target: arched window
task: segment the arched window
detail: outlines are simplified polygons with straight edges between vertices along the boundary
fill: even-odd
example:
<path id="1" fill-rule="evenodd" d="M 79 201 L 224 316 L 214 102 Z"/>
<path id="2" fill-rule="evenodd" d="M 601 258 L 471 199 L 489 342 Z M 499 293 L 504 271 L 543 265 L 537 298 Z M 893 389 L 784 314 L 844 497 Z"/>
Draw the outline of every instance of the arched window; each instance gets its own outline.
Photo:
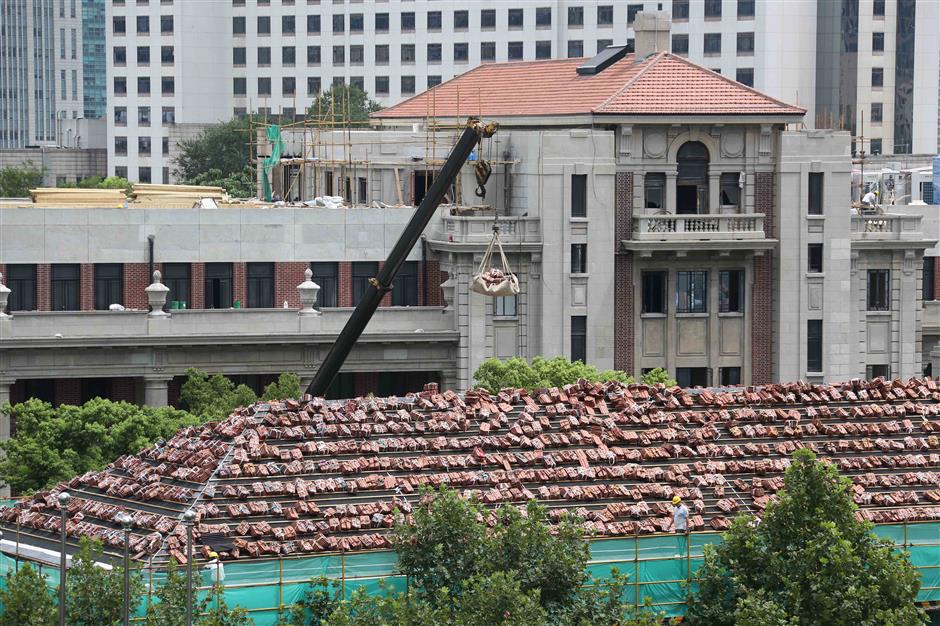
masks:
<path id="1" fill-rule="evenodd" d="M 709 192 L 708 166 L 709 162 L 709 153 L 705 145 L 700 142 L 692 141 L 682 145 L 677 154 L 677 161 L 678 169 L 676 183 L 676 213 L 681 214 L 704 214 L 709 212 L 708 202 Z"/>

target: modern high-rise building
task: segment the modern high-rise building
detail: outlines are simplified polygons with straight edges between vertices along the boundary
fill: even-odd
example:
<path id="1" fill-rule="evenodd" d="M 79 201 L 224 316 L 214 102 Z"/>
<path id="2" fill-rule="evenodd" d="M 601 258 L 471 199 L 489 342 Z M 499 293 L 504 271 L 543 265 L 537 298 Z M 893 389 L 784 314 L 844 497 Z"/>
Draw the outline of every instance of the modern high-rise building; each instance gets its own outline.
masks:
<path id="1" fill-rule="evenodd" d="M 105 13 L 105 0 L 82 0 L 82 43 L 84 110 L 84 117 L 97 119 L 105 116 L 107 108 L 106 63 L 107 47 Z"/>

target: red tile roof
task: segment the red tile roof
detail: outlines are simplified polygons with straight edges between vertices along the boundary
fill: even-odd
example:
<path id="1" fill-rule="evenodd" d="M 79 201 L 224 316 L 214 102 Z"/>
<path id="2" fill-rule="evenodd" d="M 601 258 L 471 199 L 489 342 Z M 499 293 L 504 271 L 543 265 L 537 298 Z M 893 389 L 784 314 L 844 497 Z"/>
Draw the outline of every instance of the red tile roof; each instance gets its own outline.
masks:
<path id="1" fill-rule="evenodd" d="M 474 115 L 488 117 L 596 114 L 651 115 L 770 115 L 803 116 L 805 109 L 784 103 L 668 52 L 661 52 L 635 64 L 632 53 L 595 75 L 578 75 L 576 70 L 586 59 L 573 59 L 485 64 L 416 96 L 374 114 L 374 118 L 460 117 Z"/>

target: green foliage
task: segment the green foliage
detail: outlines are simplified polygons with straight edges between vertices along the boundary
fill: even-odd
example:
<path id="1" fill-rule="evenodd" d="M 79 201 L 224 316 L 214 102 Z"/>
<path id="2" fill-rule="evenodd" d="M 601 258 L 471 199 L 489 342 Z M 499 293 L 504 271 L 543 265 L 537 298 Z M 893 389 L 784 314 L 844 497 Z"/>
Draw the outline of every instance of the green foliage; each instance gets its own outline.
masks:
<path id="1" fill-rule="evenodd" d="M 48 626 L 57 622 L 57 609 L 45 581 L 38 571 L 29 564 L 24 562 L 16 573 L 8 572 L 5 578 L 5 588 L 0 589 L 0 604 L 3 608 L 3 612 L 0 616 L 0 626 Z"/>
<path id="2" fill-rule="evenodd" d="M 135 453 L 160 438 L 168 438 L 181 428 L 200 423 L 199 419 L 183 411 L 171 408 L 140 407 L 126 402 L 115 402 L 96 398 L 80 406 L 64 405 L 54 409 L 51 404 L 35 399 L 15 405 L 6 404 L 2 410 L 11 415 L 17 426 L 15 437 L 0 443 L 4 456 L 0 461 L 0 479 L 18 493 L 36 491 L 90 470 L 100 469 L 121 455 Z"/>
<path id="3" fill-rule="evenodd" d="M 43 179 L 43 170 L 37 167 L 30 161 L 26 161 L 21 167 L 14 167 L 0 168 L 0 197 L 8 197 L 23 198 L 29 196 L 29 190 L 41 186 Z"/>
<path id="4" fill-rule="evenodd" d="M 369 118 L 369 114 L 382 108 L 381 104 L 371 99 L 366 92 L 355 85 L 342 85 L 332 87 L 318 96 L 308 110 L 309 115 L 327 120 L 335 119 L 340 121 L 346 119 L 354 123 L 366 122 Z"/>
<path id="5" fill-rule="evenodd" d="M 282 373 L 275 382 L 271 383 L 264 388 L 261 399 L 266 401 L 275 400 L 281 400 L 291 398 L 298 398 L 302 395 L 299 377 L 293 373 Z"/>
<path id="6" fill-rule="evenodd" d="M 230 380 L 220 374 L 210 375 L 195 368 L 191 368 L 186 371 L 187 379 L 181 388 L 180 401 L 183 407 L 206 420 L 216 420 L 225 418 L 236 408 L 249 405 L 256 401 L 257 397 L 251 389 L 244 385 L 236 385 Z"/>
<path id="7" fill-rule="evenodd" d="M 155 592 L 155 602 L 148 607 L 143 626 L 186 626 L 186 612 L 187 596 L 186 569 L 180 567 L 172 557 L 167 566 L 166 581 Z M 218 586 L 214 586 L 200 602 L 197 597 L 196 588 L 199 583 L 200 571 L 194 570 L 192 601 L 195 626 L 252 626 L 252 622 L 244 608 L 229 609 Z"/>
<path id="8" fill-rule="evenodd" d="M 71 626 L 116 626 L 121 623 L 123 604 L 123 567 L 113 567 L 110 571 L 94 565 L 96 561 L 101 561 L 102 553 L 101 544 L 88 538 L 81 538 L 79 552 L 74 556 L 67 580 L 67 623 Z M 135 612 L 144 588 L 140 575 L 133 572 L 130 580 L 131 616 Z"/>
<path id="9" fill-rule="evenodd" d="M 873 626 L 878 625 L 913 626 L 925 623 L 925 613 L 913 603 L 921 583 L 906 554 L 894 552 L 889 542 L 876 538 L 870 523 L 856 520 L 850 480 L 840 476 L 831 463 L 819 462 L 807 448 L 794 453 L 778 503 L 769 505 L 761 524 L 743 516 L 735 519 L 720 545 L 706 547 L 704 563 L 698 572 L 700 589 L 690 596 L 689 623 L 713 626 L 736 626 L 753 623 L 754 616 L 761 616 L 758 624 L 779 625 Z"/>
<path id="10" fill-rule="evenodd" d="M 536 356 L 531 363 L 520 357 L 513 357 L 505 361 L 494 358 L 486 359 L 474 373 L 475 385 L 494 393 L 506 388 L 523 388 L 529 390 L 546 387 L 561 387 L 583 379 L 593 382 L 603 382 L 615 380 L 629 384 L 634 382 L 633 378 L 622 371 L 616 370 L 599 371 L 596 367 L 577 361 L 573 362 L 561 356 L 548 359 Z M 655 368 L 642 377 L 642 382 L 649 385 L 661 383 L 671 387 L 677 383 L 661 368 Z"/>
<path id="11" fill-rule="evenodd" d="M 186 184 L 207 186 L 222 187 L 226 193 L 235 198 L 249 198 L 257 196 L 256 174 L 254 168 L 247 164 L 243 169 L 227 173 L 216 167 L 200 173 L 186 180 Z"/>
<path id="12" fill-rule="evenodd" d="M 123 189 L 126 195 L 130 196 L 133 186 L 126 178 L 114 176 L 110 176 L 106 178 L 99 176 L 91 176 L 82 179 L 76 183 L 68 183 L 57 185 L 58 187 L 88 189 Z"/>
<path id="13" fill-rule="evenodd" d="M 205 184 L 206 180 L 223 180 L 247 171 L 249 159 L 250 124 L 247 118 L 235 118 L 230 121 L 209 127 L 195 137 L 179 141 L 179 153 L 175 162 L 175 174 L 184 184 Z M 248 196 L 255 196 L 253 184 L 252 189 Z"/>
<path id="14" fill-rule="evenodd" d="M 213 586 L 202 603 L 198 607 L 199 616 L 195 621 L 195 626 L 253 626 L 254 622 L 250 618 L 243 607 L 229 608 L 225 601 L 220 586 Z"/>

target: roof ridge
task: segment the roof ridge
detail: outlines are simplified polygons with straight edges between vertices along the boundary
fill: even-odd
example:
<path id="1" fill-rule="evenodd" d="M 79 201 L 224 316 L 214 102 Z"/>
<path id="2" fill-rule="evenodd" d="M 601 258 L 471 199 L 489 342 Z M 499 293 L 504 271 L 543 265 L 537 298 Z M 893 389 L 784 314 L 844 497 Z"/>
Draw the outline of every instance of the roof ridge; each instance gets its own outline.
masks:
<path id="1" fill-rule="evenodd" d="M 754 88 L 740 82 L 704 66 L 696 63 L 684 57 L 672 53 L 668 51 L 663 51 L 662 56 L 677 60 L 696 69 L 703 70 L 719 78 L 725 82 L 737 87 L 742 88 L 752 93 L 783 107 L 799 109 L 805 113 L 808 109 L 782 101 Z"/>
<path id="2" fill-rule="evenodd" d="M 416 94 L 389 107 L 384 108 L 369 114 L 369 118 L 380 118 L 382 113 L 392 111 L 418 98 L 422 97 L 440 87 L 463 77 L 471 74 L 486 66 L 484 64 L 480 64 L 466 71 L 438 84 L 431 88 Z"/>
<path id="3" fill-rule="evenodd" d="M 661 51 L 651 57 L 646 58 L 641 62 L 647 64 L 621 87 L 605 100 L 591 110 L 591 113 L 594 113 L 611 103 L 616 98 L 627 90 L 641 77 L 645 75 L 652 67 L 656 65 L 663 56 L 668 53 Z M 635 64 L 635 53 L 633 53 L 633 61 Z"/>

